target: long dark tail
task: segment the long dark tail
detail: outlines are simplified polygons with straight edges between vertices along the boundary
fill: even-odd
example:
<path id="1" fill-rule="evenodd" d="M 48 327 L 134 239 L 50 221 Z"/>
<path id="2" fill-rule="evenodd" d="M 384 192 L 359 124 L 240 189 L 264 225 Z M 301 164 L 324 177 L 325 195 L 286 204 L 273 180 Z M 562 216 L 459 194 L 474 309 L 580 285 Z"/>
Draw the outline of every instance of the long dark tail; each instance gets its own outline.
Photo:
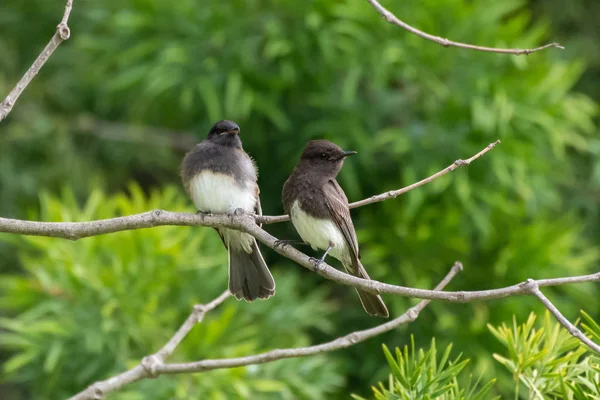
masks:
<path id="1" fill-rule="evenodd" d="M 253 239 L 252 246 L 252 253 L 246 253 L 243 249 L 239 248 L 235 249 L 229 248 L 229 290 L 234 297 L 239 300 L 243 298 L 249 302 L 258 298 L 263 299 L 267 299 L 275 294 L 275 282 L 261 254 L 255 239 Z"/>
<path id="2" fill-rule="evenodd" d="M 357 289 L 356 290 L 357 292 L 363 307 L 366 312 L 371 315 L 387 318 L 389 317 L 389 312 L 385 304 L 380 296 L 372 293 Z M 343 265 L 348 273 L 363 279 L 371 279 L 362 265 L 359 260 L 355 260 L 352 266 Z"/>

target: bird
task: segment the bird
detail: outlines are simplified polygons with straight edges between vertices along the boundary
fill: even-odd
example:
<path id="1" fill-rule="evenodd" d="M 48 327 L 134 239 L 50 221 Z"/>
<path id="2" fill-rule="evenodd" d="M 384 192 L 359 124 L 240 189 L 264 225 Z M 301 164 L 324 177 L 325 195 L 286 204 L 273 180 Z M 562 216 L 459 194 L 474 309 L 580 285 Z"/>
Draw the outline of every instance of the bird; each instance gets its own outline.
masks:
<path id="1" fill-rule="evenodd" d="M 185 189 L 199 212 L 213 214 L 225 213 L 234 215 L 242 211 L 248 213 L 262 214 L 257 181 L 258 171 L 254 160 L 243 150 L 239 127 L 234 121 L 222 120 L 215 123 L 210 130 L 206 139 L 201 142 L 184 156 L 181 166 L 181 176 Z M 227 228 L 215 228 L 228 251 L 229 277 L 229 291 L 238 300 L 244 299 L 249 302 L 259 299 L 267 299 L 275 294 L 275 282 L 261 254 L 255 238 L 250 234 Z"/>
<path id="2" fill-rule="evenodd" d="M 356 154 L 356 151 L 344 151 L 338 145 L 326 140 L 312 140 L 307 143 L 295 168 L 283 186 L 282 199 L 284 209 L 302 240 L 316 250 L 326 250 L 321 259 L 316 260 L 316 268 L 328 254 L 339 260 L 347 273 L 365 279 L 370 279 L 360 260 L 360 255 L 357 237 L 351 217 L 347 197 L 336 179 L 346 157 Z M 387 318 L 389 314 L 387 307 L 380 296 L 360 289 L 356 289 L 364 310 L 371 315 Z"/>

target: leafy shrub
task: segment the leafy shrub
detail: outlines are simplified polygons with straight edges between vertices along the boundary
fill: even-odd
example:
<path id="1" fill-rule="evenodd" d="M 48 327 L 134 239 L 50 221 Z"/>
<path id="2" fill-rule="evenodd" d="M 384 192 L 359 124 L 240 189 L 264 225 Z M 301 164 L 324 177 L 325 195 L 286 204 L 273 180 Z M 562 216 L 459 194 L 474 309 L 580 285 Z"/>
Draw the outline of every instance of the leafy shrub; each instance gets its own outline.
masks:
<path id="1" fill-rule="evenodd" d="M 219 238 L 211 229 L 173 226 L 129 231 L 83 239 L 76 242 L 50 238 L 1 235 L 0 239 L 19 243 L 19 259 L 25 269 L 24 274 L 6 274 L 0 277 L 0 311 L 8 315 L 0 319 L 0 348 L 12 355 L 1 367 L 7 382 L 23 383 L 32 399 L 64 398 L 84 388 L 95 380 L 104 379 L 138 363 L 142 357 L 158 350 L 171 336 L 191 311 L 194 303 L 208 302 L 227 287 L 226 253 Z M 295 290 L 297 275 L 289 271 L 277 277 L 278 290 L 284 293 L 268 302 L 258 302 L 251 305 L 229 299 L 194 329 L 173 355 L 173 361 L 242 356 L 277 347 L 307 345 L 310 341 L 306 333 L 310 330 L 331 331 L 330 315 L 335 308 L 325 300 L 324 291 L 316 290 L 302 296 Z M 344 383 L 337 364 L 320 356 L 308 360 L 285 360 L 275 364 L 215 371 L 202 374 L 162 377 L 133 385 L 117 396 L 124 399 L 155 398 L 223 398 L 240 397 L 320 399 Z M 45 194 L 41 199 L 41 219 L 52 221 L 83 221 L 108 218 L 160 208 L 183 211 L 188 203 L 179 191 L 171 187 L 145 195 L 137 185 L 131 185 L 128 193 L 108 197 L 99 190 L 94 190 L 83 207 L 79 206 L 70 190 L 65 190 L 60 199 Z"/>
<path id="2" fill-rule="evenodd" d="M 519 398 L 521 389 L 525 387 L 528 395 L 521 398 L 538 399 L 574 399 L 579 400 L 600 398 L 600 355 L 590 354 L 589 349 L 580 341 L 572 336 L 546 312 L 542 326 L 536 328 L 536 315 L 532 313 L 524 324 L 518 324 L 513 317 L 512 327 L 504 324 L 498 327 L 488 326 L 493 335 L 505 346 L 508 352 L 505 357 L 494 353 L 494 358 L 508 369 L 512 375 L 514 382 L 515 398 Z M 581 312 L 585 322 L 582 327 L 597 343 L 600 338 L 600 327 L 587 313 Z"/>
<path id="3" fill-rule="evenodd" d="M 450 360 L 452 345 L 448 345 L 439 359 L 435 339 L 432 339 L 431 344 L 428 350 L 416 349 L 413 335 L 411 337 L 411 346 L 406 345 L 402 350 L 396 347 L 395 358 L 385 345 L 383 347 L 384 353 L 389 365 L 391 372 L 387 386 L 380 382 L 378 386 L 372 388 L 375 400 L 383 400 L 399 399 L 406 400 L 428 400 L 432 399 L 443 400 L 458 399 L 479 400 L 489 398 L 486 397 L 496 380 L 494 379 L 480 386 L 478 380 L 474 382 L 470 374 L 466 386 L 461 385 L 459 377 L 469 362 L 468 358 L 461 361 L 462 353 Z M 365 400 L 364 398 L 354 395 L 355 400 Z"/>

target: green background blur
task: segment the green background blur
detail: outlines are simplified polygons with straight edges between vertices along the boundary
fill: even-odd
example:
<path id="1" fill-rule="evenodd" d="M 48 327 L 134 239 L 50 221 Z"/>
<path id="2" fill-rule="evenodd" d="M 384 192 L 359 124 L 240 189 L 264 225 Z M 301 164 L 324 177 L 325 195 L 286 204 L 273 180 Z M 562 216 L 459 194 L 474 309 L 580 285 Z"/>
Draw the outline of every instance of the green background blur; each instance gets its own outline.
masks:
<path id="1" fill-rule="evenodd" d="M 0 216 L 51 221 L 83 221 L 141 212 L 156 208 L 195 212 L 181 187 L 177 168 L 185 152 L 204 137 L 214 121 L 227 118 L 239 123 L 245 150 L 257 161 L 264 214 L 282 214 L 280 190 L 308 139 L 325 138 L 360 153 L 347 162 L 338 179 L 352 201 L 410 184 L 500 139 L 503 143 L 475 163 L 398 198 L 352 211 L 365 265 L 373 278 L 393 284 L 430 288 L 460 259 L 466 268 L 449 286 L 453 291 L 502 287 L 531 278 L 549 278 L 597 272 L 599 264 L 600 141 L 597 114 L 600 95 L 600 3 L 594 0 L 395 0 L 382 3 L 405 21 L 425 31 L 457 41 L 490 46 L 531 48 L 556 40 L 567 47 L 519 57 L 441 47 L 386 23 L 365 0 L 203 0 L 76 0 L 69 23 L 73 37 L 61 45 L 0 125 Z M 60 399 L 136 364 L 144 356 L 159 349 L 189 313 L 194 303 L 207 302 L 227 287 L 226 254 L 216 233 L 209 228 L 164 227 L 71 241 L 0 234 L 0 392 L 8 399 Z M 454 304 L 435 302 L 414 323 L 345 350 L 314 357 L 194 375 L 169 376 L 137 383 L 110 397 L 116 399 L 230 398 L 303 399 L 348 398 L 350 393 L 369 395 L 371 385 L 387 377 L 388 370 L 380 345 L 403 346 L 412 332 L 418 345 L 428 345 L 432 336 L 472 359 L 474 373 L 499 379 L 493 394 L 512 397 L 512 378 L 491 356 L 501 348 L 486 327 L 542 310 L 533 298 L 512 298 L 482 303 Z M 190 333 L 171 359 L 179 361 L 247 355 L 277 347 L 310 345 L 382 322 L 364 313 L 353 290 L 327 281 L 264 248 L 263 253 L 277 280 L 277 295 L 268 301 L 245 304 L 230 299 Z M 7 94 L 51 37 L 65 7 L 62 0 L 1 0 L 0 11 L 0 98 Z M 597 284 L 548 288 L 547 295 L 572 320 L 582 308 L 598 320 L 600 308 Z M 416 301 L 384 295 L 393 317 L 401 314 Z M 278 238 L 298 237 L 289 223 L 265 227 Z"/>

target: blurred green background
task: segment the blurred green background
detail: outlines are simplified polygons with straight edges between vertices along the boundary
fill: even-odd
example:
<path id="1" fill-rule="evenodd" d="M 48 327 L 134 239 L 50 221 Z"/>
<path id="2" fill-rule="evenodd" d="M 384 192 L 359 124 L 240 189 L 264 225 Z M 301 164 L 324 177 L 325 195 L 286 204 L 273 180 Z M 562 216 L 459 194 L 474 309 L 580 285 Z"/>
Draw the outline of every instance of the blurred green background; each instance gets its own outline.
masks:
<path id="1" fill-rule="evenodd" d="M 282 213 L 280 190 L 307 140 L 323 137 L 360 153 L 347 162 L 338 179 L 352 201 L 410 184 L 500 139 L 503 143 L 475 163 L 394 200 L 353 210 L 365 266 L 373 278 L 395 284 L 425 288 L 434 286 L 457 259 L 466 267 L 450 286 L 454 291 L 502 287 L 531 278 L 549 278 L 597 272 L 599 264 L 600 137 L 597 118 L 600 81 L 599 3 L 594 0 L 418 0 L 384 2 L 398 17 L 429 33 L 479 45 L 530 48 L 556 40 L 567 47 L 519 57 L 440 47 L 386 23 L 365 0 L 261 1 L 76 0 L 70 20 L 72 39 L 61 45 L 0 126 L 0 213 L 3 217 L 83 221 L 141 212 L 156 208 L 194 212 L 180 185 L 178 166 L 185 152 L 204 137 L 214 121 L 228 118 L 240 124 L 244 147 L 258 162 L 263 212 L 270 215 Z M 135 364 L 165 342 L 197 303 L 211 300 L 227 287 L 226 253 L 215 232 L 207 228 L 164 227 L 71 241 L 0 234 L 0 392 L 8 399 L 61 399 Z M 512 376 L 491 357 L 501 347 L 485 326 L 525 317 L 542 307 L 532 298 L 512 298 L 482 303 L 460 304 L 432 303 L 415 323 L 348 349 L 315 357 L 193 375 L 170 376 L 135 384 L 109 398 L 119 399 L 228 398 L 305 399 L 348 398 L 351 392 L 368 397 L 371 386 L 389 373 L 381 345 L 404 346 L 412 333 L 418 346 L 428 346 L 432 337 L 471 358 L 474 373 L 498 378 L 493 394 L 512 397 Z M 246 355 L 278 347 L 315 344 L 382 321 L 365 315 L 352 289 L 328 282 L 268 250 L 262 251 L 277 280 L 277 295 L 268 301 L 245 304 L 230 299 L 195 328 L 171 359 L 179 361 Z M 3 0 L 0 12 L 0 98 L 6 95 L 43 48 L 63 14 L 64 0 Z M 572 320 L 582 307 L 597 320 L 600 316 L 599 286 L 590 284 L 549 289 L 545 293 Z M 398 316 L 416 301 L 384 295 L 392 314 Z M 265 227 L 279 238 L 297 238 L 290 224 Z"/>

